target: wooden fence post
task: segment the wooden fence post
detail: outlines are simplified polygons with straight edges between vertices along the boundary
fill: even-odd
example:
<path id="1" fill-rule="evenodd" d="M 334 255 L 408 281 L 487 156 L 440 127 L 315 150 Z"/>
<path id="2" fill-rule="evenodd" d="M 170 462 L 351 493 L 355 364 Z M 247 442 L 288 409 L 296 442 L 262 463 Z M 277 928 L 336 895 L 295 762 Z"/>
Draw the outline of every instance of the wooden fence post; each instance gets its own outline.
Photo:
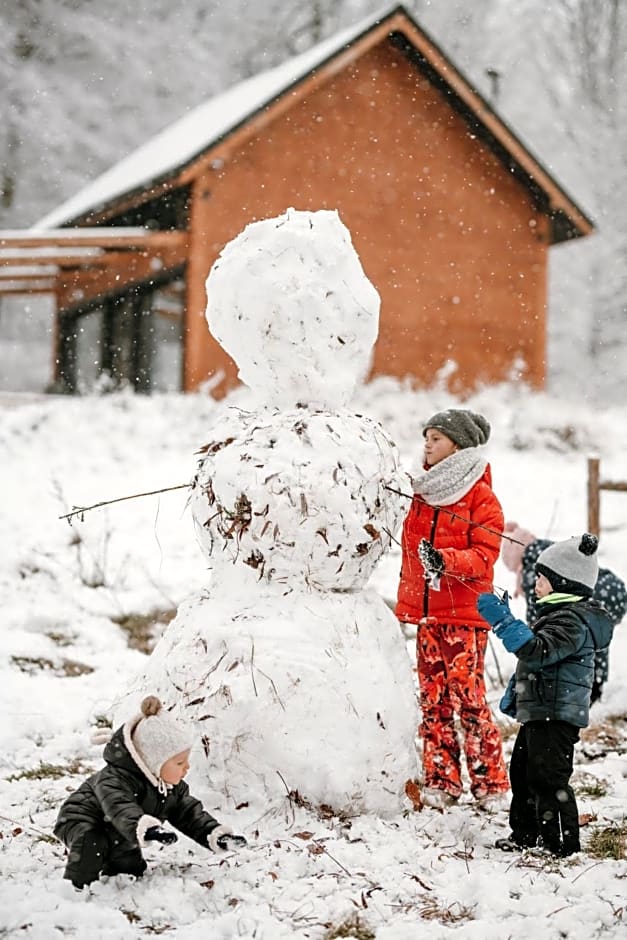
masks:
<path id="1" fill-rule="evenodd" d="M 600 459 L 589 457 L 588 462 L 588 531 L 598 537 L 600 536 L 600 490 L 619 492 L 627 492 L 627 481 L 600 480 Z"/>
<path id="2" fill-rule="evenodd" d="M 600 462 L 599 458 L 588 457 L 588 483 L 587 481 L 588 517 L 587 528 L 590 533 L 599 536 L 600 532 Z"/>

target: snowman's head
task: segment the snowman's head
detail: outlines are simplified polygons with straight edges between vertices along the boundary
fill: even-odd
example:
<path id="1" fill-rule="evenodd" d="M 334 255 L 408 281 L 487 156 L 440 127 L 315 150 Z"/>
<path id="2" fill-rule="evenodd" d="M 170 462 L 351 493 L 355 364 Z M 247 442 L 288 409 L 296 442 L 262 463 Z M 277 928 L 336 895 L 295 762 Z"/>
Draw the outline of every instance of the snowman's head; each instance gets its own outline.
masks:
<path id="1" fill-rule="evenodd" d="M 349 234 L 336 211 L 323 210 L 312 212 L 290 209 L 282 216 L 253 223 L 225 247 L 210 273 L 206 283 L 208 301 L 206 315 L 211 332 L 238 365 L 240 378 L 265 403 L 287 408 L 302 403 L 336 409 L 347 403 L 358 381 L 364 379 L 371 361 L 372 348 L 377 337 L 380 301 L 378 293 L 364 273 Z"/>

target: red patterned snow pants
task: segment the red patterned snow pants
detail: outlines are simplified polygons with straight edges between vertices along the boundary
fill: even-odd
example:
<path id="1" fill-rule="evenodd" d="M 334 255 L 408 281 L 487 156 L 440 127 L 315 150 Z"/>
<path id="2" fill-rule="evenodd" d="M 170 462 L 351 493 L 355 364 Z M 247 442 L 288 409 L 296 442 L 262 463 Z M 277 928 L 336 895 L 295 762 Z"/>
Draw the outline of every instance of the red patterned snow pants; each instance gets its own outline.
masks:
<path id="1" fill-rule="evenodd" d="M 459 797 L 463 788 L 461 776 L 460 747 L 454 725 L 454 715 L 458 712 L 463 734 L 465 756 L 473 795 L 477 798 L 509 790 L 509 783 L 503 757 L 501 739 L 486 698 L 484 675 L 485 652 L 488 640 L 488 631 L 465 626 L 421 622 L 417 634 L 417 662 L 422 718 L 420 733 L 423 743 L 424 786 L 443 790 L 455 797 Z"/>

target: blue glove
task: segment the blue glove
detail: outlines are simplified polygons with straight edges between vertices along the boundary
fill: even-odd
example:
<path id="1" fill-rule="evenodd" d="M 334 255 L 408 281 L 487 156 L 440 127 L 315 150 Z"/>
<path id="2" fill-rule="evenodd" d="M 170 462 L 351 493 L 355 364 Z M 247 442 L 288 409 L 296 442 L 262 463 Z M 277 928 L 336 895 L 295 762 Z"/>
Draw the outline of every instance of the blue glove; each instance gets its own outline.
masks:
<path id="1" fill-rule="evenodd" d="M 493 627 L 505 622 L 511 622 L 514 618 L 511 612 L 507 599 L 507 593 L 502 600 L 494 594 L 490 593 L 482 593 L 477 600 L 477 609 L 483 618 Z"/>
<path id="2" fill-rule="evenodd" d="M 509 607 L 506 597 L 502 600 L 492 594 L 485 593 L 480 595 L 477 604 L 477 608 L 482 617 L 492 626 L 495 633 L 503 643 L 507 651 L 515 653 L 533 638 L 534 634 L 526 623 L 514 617 Z"/>
<path id="3" fill-rule="evenodd" d="M 516 676 L 514 673 L 510 679 L 499 704 L 500 711 L 512 718 L 516 718 Z"/>
<path id="4" fill-rule="evenodd" d="M 502 622 L 493 628 L 495 633 L 503 643 L 507 651 L 512 653 L 516 653 L 535 636 L 526 623 L 510 615 L 511 619 L 506 623 Z"/>

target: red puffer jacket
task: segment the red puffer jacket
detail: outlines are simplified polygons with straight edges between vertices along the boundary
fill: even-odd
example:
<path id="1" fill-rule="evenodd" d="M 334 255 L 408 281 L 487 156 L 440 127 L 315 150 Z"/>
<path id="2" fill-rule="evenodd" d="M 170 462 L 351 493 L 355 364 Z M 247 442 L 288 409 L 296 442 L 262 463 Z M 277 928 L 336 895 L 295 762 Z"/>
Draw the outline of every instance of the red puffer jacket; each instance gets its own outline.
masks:
<path id="1" fill-rule="evenodd" d="M 476 611 L 476 601 L 479 593 L 493 591 L 493 568 L 499 552 L 504 523 L 502 508 L 491 487 L 491 472 L 488 464 L 482 476 L 461 500 L 446 507 L 430 507 L 420 496 L 414 496 L 411 507 L 404 523 L 402 538 L 402 564 L 396 612 L 399 621 L 417 623 L 424 617 L 432 617 L 441 623 L 473 626 L 482 630 L 489 627 Z M 423 567 L 418 555 L 418 546 L 422 538 L 429 540 L 443 555 L 445 567 L 438 591 L 431 589 L 425 581 Z"/>

